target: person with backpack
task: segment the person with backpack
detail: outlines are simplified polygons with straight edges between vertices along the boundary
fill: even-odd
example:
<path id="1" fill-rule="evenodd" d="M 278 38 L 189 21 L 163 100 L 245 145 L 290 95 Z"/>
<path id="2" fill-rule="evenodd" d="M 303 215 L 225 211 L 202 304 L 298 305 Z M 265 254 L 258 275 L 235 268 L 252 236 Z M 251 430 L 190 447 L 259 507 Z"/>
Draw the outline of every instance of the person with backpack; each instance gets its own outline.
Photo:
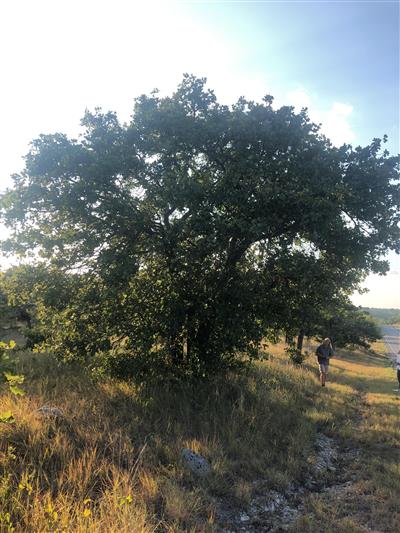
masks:
<path id="1" fill-rule="evenodd" d="M 331 341 L 329 338 L 325 338 L 321 344 L 317 347 L 316 354 L 318 361 L 320 373 L 321 386 L 324 387 L 325 385 L 329 368 L 329 362 L 331 357 L 333 357 L 334 353 Z"/>

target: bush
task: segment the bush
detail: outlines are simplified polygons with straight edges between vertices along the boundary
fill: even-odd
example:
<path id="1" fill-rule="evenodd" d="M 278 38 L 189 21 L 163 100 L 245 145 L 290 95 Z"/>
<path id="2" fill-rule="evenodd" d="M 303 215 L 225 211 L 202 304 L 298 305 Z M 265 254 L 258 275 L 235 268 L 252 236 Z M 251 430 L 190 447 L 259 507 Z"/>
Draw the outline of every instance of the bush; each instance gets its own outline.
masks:
<path id="1" fill-rule="evenodd" d="M 309 355 L 308 352 L 304 352 L 304 353 L 300 350 L 292 346 L 285 348 L 285 351 L 288 355 L 289 359 L 293 364 L 297 365 L 301 365 Z"/>

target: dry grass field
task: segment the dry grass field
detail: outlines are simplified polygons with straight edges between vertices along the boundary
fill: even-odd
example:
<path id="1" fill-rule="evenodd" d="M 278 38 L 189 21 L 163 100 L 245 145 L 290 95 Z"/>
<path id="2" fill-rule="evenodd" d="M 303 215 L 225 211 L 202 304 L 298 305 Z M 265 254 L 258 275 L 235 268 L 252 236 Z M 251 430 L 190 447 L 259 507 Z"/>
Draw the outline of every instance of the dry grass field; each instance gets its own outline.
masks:
<path id="1" fill-rule="evenodd" d="M 313 356 L 300 368 L 286 364 L 282 346 L 269 347 L 272 356 L 240 376 L 232 375 L 194 386 L 166 384 L 144 388 L 112 380 L 94 380 L 81 369 L 59 365 L 50 355 L 19 353 L 18 372 L 25 375 L 25 396 L 13 397 L 4 386 L 0 399 L 0 412 L 12 411 L 15 422 L 0 424 L 0 532 L 9 532 L 210 532 L 218 530 L 215 517 L 215 500 L 221 497 L 230 499 L 232 505 L 245 506 L 252 496 L 252 480 L 267 479 L 271 489 L 281 489 L 293 482 L 301 484 L 307 473 L 307 463 L 317 431 L 333 436 L 340 445 L 360 449 L 360 456 L 354 463 L 354 481 L 350 491 L 333 497 L 327 493 L 313 494 L 306 498 L 304 512 L 292 527 L 293 531 L 331 531 L 356 532 L 373 531 L 390 532 L 399 523 L 398 500 L 400 490 L 399 469 L 399 398 L 393 394 L 394 374 L 378 345 L 375 354 L 363 352 L 343 352 L 332 363 L 331 381 L 325 389 L 320 389 Z M 212 474 L 205 480 L 196 479 L 182 464 L 180 450 L 189 447 L 205 456 L 211 462 Z M 65 415 L 59 419 L 44 417 L 35 411 L 43 405 L 58 407 Z"/>

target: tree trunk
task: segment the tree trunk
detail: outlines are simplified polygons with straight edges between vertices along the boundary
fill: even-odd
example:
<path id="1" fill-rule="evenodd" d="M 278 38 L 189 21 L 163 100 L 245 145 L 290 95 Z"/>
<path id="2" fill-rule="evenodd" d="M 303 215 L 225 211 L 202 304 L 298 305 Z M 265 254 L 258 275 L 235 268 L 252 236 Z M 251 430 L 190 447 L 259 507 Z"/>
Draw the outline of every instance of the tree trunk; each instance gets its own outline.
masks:
<path id="1" fill-rule="evenodd" d="M 182 364 L 184 358 L 183 343 L 182 331 L 179 329 L 177 324 L 173 324 L 170 328 L 167 338 L 167 347 L 168 351 L 173 363 L 178 366 Z"/>
<path id="2" fill-rule="evenodd" d="M 303 346 L 304 334 L 304 330 L 302 329 L 301 329 L 297 338 L 297 351 L 298 349 L 301 353 Z"/>
<path id="3" fill-rule="evenodd" d="M 291 334 L 287 333 L 285 333 L 285 343 L 290 346 L 294 344 L 293 337 Z"/>
<path id="4" fill-rule="evenodd" d="M 195 336 L 194 312 L 193 307 L 189 307 L 186 312 L 185 328 L 186 332 L 186 357 L 187 361 L 191 360 L 193 356 L 193 343 Z"/>

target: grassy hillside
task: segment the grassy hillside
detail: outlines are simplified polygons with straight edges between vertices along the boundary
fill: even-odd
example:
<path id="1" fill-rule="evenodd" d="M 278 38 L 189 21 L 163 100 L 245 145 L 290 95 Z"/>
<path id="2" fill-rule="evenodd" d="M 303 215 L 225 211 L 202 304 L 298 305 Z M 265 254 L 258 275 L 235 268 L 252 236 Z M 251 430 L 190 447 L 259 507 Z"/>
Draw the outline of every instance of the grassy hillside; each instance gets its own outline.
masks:
<path id="1" fill-rule="evenodd" d="M 368 308 L 363 308 L 363 312 L 364 311 L 368 313 L 377 320 L 380 324 L 395 324 L 400 323 L 400 309 L 388 308 L 370 308 L 366 307 Z"/>
<path id="2" fill-rule="evenodd" d="M 231 508 L 244 509 L 252 502 L 255 480 L 264 479 L 264 490 L 282 490 L 291 485 L 301 486 L 307 480 L 312 464 L 316 434 L 321 432 L 338 440 L 338 445 L 362 449 L 361 459 L 355 467 L 354 493 L 343 500 L 329 498 L 323 493 L 304 493 L 304 509 L 292 527 L 296 531 L 363 531 L 363 526 L 379 527 L 378 531 L 393 531 L 396 490 L 400 490 L 398 466 L 393 450 L 398 438 L 396 431 L 398 400 L 392 394 L 391 371 L 384 356 L 362 353 L 344 354 L 332 364 L 332 382 L 324 389 L 320 389 L 313 361 L 302 369 L 288 366 L 283 359 L 282 346 L 272 349 L 272 357 L 240 377 L 234 375 L 196 386 L 166 385 L 146 389 L 110 380 L 94 381 L 80 369 L 60 366 L 49 355 L 21 354 L 17 369 L 26 375 L 26 396 L 15 398 L 4 388 L 0 401 L 0 412 L 11 410 L 15 418 L 14 424 L 0 424 L 0 495 L 1 531 L 103 532 L 200 531 L 219 531 L 217 509 L 220 501 L 228 501 Z M 211 463 L 212 475 L 204 480 L 196 479 L 182 464 L 180 454 L 182 447 L 189 447 L 205 456 Z M 56 420 L 40 416 L 35 410 L 45 404 L 63 409 L 64 418 Z M 336 474 L 327 472 L 324 479 L 333 483 Z"/>

